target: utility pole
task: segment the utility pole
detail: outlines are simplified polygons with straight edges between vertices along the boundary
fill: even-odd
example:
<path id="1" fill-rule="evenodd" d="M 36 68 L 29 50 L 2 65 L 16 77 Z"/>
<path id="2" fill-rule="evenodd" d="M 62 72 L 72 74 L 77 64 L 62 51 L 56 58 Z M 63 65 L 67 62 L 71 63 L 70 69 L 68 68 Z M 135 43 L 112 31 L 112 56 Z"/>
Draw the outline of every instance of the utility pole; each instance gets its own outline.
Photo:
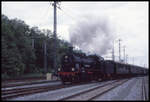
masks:
<path id="1" fill-rule="evenodd" d="M 47 73 L 47 48 L 46 41 L 44 41 L 44 65 L 45 73 Z"/>
<path id="2" fill-rule="evenodd" d="M 34 33 L 31 29 L 31 33 L 32 45 L 32 49 L 34 49 L 34 47 L 35 37 L 33 33 Z"/>
<path id="3" fill-rule="evenodd" d="M 121 41 L 123 40 L 119 39 L 119 63 L 121 60 L 121 49 L 120 51 L 121 46 L 120 41 Z"/>
<path id="4" fill-rule="evenodd" d="M 126 55 L 126 63 L 129 63 L 127 62 L 128 60 L 128 55 Z"/>
<path id="5" fill-rule="evenodd" d="M 124 46 L 124 64 L 125 62 L 125 44 Z"/>
<path id="6" fill-rule="evenodd" d="M 134 64 L 134 56 L 133 58 L 133 66 Z"/>
<path id="7" fill-rule="evenodd" d="M 115 61 L 114 50 L 114 42 L 113 40 L 113 44 L 112 55 L 112 60 Z"/>
<path id="8" fill-rule="evenodd" d="M 34 38 L 32 38 L 32 49 L 34 49 Z"/>
<path id="9" fill-rule="evenodd" d="M 57 14 L 56 9 L 57 11 L 56 6 L 57 8 L 57 2 L 55 0 L 53 4 L 54 8 L 54 71 L 56 71 L 56 66 L 57 68 L 56 64 L 57 66 L 56 58 L 57 60 L 57 34 L 56 36 L 57 32 Z"/>

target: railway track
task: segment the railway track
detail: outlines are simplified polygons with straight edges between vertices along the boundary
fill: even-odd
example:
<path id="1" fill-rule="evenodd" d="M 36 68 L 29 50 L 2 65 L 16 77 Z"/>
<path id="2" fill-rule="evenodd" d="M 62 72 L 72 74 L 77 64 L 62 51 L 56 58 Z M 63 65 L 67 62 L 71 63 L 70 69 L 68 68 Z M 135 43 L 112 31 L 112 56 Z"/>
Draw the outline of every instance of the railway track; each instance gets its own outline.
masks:
<path id="1" fill-rule="evenodd" d="M 44 80 L 47 78 L 45 77 L 32 77 L 30 78 L 24 78 L 12 79 L 8 79 L 6 80 L 2 79 L 2 83 L 3 82 L 2 84 L 13 83 L 22 82 L 22 81 L 25 82 L 33 81 Z"/>
<path id="2" fill-rule="evenodd" d="M 2 84 L 2 88 L 14 87 L 27 85 L 31 85 L 36 84 L 45 83 L 56 82 L 60 80 L 46 81 L 48 80 L 38 80 L 40 81 L 36 81 L 22 82 L 11 83 L 7 84 L 9 83 L 5 84 Z"/>
<path id="3" fill-rule="evenodd" d="M 48 91 L 62 88 L 69 87 L 69 85 L 57 85 L 53 86 L 43 86 L 45 87 L 41 86 L 39 87 L 25 88 L 14 89 L 2 91 L 1 99 L 2 98 L 4 100 L 10 99 L 11 98 L 15 98 L 21 96 L 28 95 L 36 93 L 44 92 Z"/>
<path id="4" fill-rule="evenodd" d="M 130 79 L 125 79 L 123 80 L 113 80 L 113 81 L 101 84 L 99 86 L 95 86 L 93 89 L 93 87 L 85 90 L 81 90 L 81 91 L 72 95 L 65 97 L 57 99 L 60 100 L 92 100 L 97 97 L 103 94 L 120 85 L 129 80 Z M 59 85 L 47 86 L 42 87 L 44 86 L 37 87 L 23 88 L 19 88 L 2 91 L 2 95 L 1 96 L 2 100 L 8 100 L 12 98 L 16 98 L 20 96 L 30 95 L 35 93 L 39 93 L 55 90 L 63 88 L 68 88 L 76 85 L 87 84 L 89 83 L 79 83 L 81 84 L 77 83 L 79 84 L 67 85 L 61 85 L 63 84 Z"/>
<path id="5" fill-rule="evenodd" d="M 143 101 L 148 100 L 148 97 L 146 91 L 146 86 L 145 85 L 146 83 L 144 78 L 142 78 L 142 100 L 145 100 Z"/>
<path id="6" fill-rule="evenodd" d="M 2 100 L 5 100 L 18 97 L 21 96 L 30 95 L 31 94 L 45 92 L 58 89 L 64 88 L 68 87 L 66 88 L 71 87 L 76 85 L 89 84 L 87 83 L 79 83 L 75 84 L 71 84 L 67 85 L 60 84 L 62 85 L 58 85 L 48 86 L 50 85 L 44 86 L 33 87 L 23 88 L 16 88 L 4 90 L 2 90 L 1 95 Z"/>
<path id="7" fill-rule="evenodd" d="M 84 91 L 83 91 L 79 93 L 77 93 L 73 95 L 59 99 L 60 100 L 64 100 L 62 101 L 66 100 L 64 101 L 69 100 L 92 100 L 109 91 L 122 84 L 129 80 L 130 79 L 125 79 L 127 80 L 117 80 L 110 83 L 107 83 L 103 85 L 98 86 L 94 88 Z"/>

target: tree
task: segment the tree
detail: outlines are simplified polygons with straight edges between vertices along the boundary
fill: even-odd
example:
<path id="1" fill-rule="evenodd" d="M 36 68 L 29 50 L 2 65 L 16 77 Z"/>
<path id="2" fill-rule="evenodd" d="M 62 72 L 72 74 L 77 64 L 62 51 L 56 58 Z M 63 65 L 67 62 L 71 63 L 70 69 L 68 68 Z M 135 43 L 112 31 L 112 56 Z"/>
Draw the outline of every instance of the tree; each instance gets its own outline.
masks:
<path id="1" fill-rule="evenodd" d="M 2 27 L 2 71 L 3 75 L 6 75 L 11 77 L 20 76 L 24 74 L 31 73 L 41 72 L 41 70 L 44 70 L 44 47 L 43 45 L 45 40 L 47 44 L 47 59 L 48 69 L 50 72 L 53 68 L 54 56 L 53 51 L 54 53 L 54 45 L 55 47 L 54 41 L 54 37 L 53 33 L 49 30 L 45 29 L 41 30 L 37 27 L 31 27 L 31 28 L 23 21 L 16 18 L 14 19 L 8 19 L 8 17 L 4 15 L 1 15 Z M 58 67 L 61 65 L 61 57 L 65 54 L 69 52 L 69 47 L 72 46 L 70 43 L 64 40 L 60 40 L 59 38 L 56 39 L 57 45 L 57 59 L 56 59 Z M 80 54 L 85 54 L 81 51 L 75 51 L 73 52 L 77 52 Z M 32 46 L 32 39 L 34 39 L 34 49 Z"/>

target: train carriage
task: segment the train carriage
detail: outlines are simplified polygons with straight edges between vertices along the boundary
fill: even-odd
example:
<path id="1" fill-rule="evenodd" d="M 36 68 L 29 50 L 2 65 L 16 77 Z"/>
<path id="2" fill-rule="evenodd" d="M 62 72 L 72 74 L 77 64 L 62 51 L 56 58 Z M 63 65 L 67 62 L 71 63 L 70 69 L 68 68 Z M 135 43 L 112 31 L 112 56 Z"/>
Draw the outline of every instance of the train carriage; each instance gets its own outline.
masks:
<path id="1" fill-rule="evenodd" d="M 119 62 L 115 62 L 116 64 L 116 75 L 119 77 L 127 77 L 128 73 L 129 75 L 130 69 L 130 68 L 126 66 L 126 64 Z"/>
<path id="2" fill-rule="evenodd" d="M 104 77 L 105 79 L 109 79 L 107 78 L 112 79 L 113 78 L 116 72 L 116 70 L 115 66 L 114 61 L 109 60 L 105 60 L 104 71 L 103 69 Z"/>

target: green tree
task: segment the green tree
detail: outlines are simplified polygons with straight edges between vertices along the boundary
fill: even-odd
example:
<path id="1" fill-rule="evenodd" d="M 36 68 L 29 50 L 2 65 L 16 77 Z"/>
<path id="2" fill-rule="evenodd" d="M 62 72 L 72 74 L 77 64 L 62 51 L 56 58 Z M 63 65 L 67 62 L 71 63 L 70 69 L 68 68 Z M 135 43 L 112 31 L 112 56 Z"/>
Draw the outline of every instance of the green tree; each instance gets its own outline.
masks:
<path id="1" fill-rule="evenodd" d="M 31 28 L 23 21 L 16 18 L 14 19 L 8 19 L 8 17 L 4 15 L 1 15 L 2 27 L 2 52 L 2 74 L 11 77 L 18 76 L 29 73 L 35 73 L 44 71 L 44 47 L 43 45 L 46 40 L 47 46 L 47 62 L 49 71 L 50 71 L 53 69 L 54 56 L 54 46 L 55 46 L 54 42 L 54 38 L 53 33 L 49 30 L 47 29 L 41 30 L 37 27 L 31 27 Z M 70 43 L 64 40 L 60 40 L 59 38 L 56 39 L 57 45 L 57 62 L 58 68 L 61 64 L 61 57 L 65 54 L 69 52 L 69 47 L 72 46 Z M 74 53 L 85 54 L 81 51 L 75 50 Z M 32 47 L 33 41 L 32 43 L 32 39 L 34 39 L 34 48 Z"/>

